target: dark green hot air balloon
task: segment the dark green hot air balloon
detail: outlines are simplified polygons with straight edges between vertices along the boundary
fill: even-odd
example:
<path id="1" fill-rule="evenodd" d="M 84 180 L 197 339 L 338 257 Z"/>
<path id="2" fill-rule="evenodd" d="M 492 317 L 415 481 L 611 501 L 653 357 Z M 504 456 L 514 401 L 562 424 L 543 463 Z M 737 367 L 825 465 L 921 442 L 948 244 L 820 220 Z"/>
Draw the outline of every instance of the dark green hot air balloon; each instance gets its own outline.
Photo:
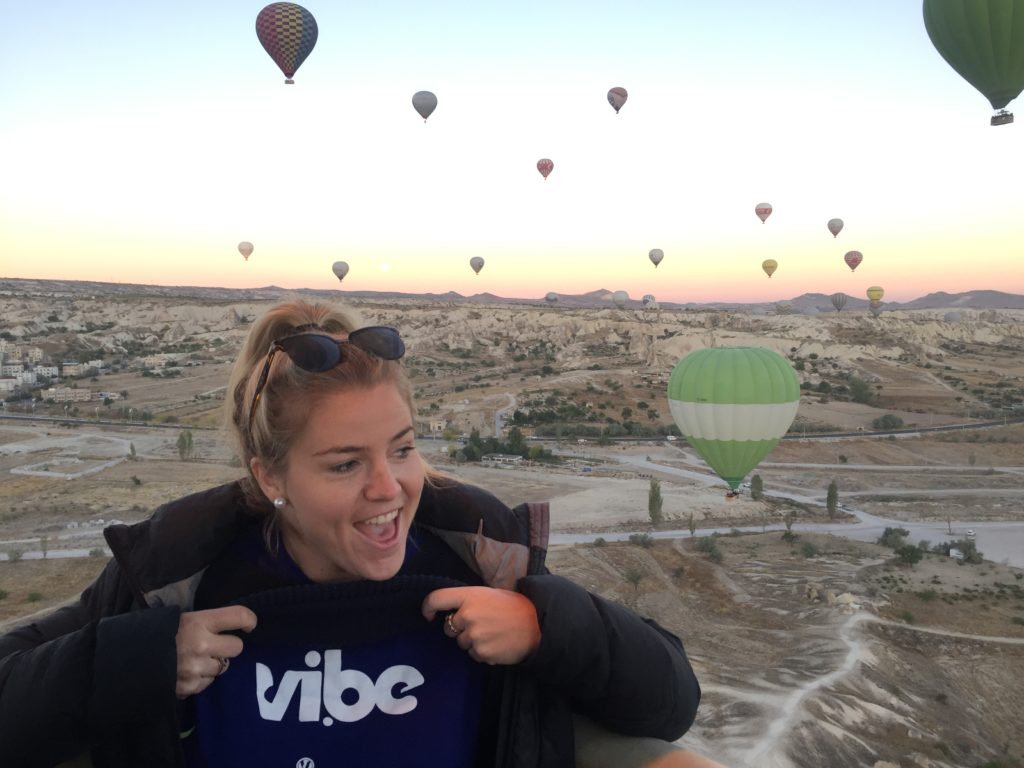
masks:
<path id="1" fill-rule="evenodd" d="M 1013 115 L 1003 108 L 1024 90 L 1024 0 L 924 0 L 923 13 L 925 28 L 934 46 L 951 67 L 986 97 L 997 112 L 992 118 L 991 125 L 998 125 L 1013 122 Z"/>

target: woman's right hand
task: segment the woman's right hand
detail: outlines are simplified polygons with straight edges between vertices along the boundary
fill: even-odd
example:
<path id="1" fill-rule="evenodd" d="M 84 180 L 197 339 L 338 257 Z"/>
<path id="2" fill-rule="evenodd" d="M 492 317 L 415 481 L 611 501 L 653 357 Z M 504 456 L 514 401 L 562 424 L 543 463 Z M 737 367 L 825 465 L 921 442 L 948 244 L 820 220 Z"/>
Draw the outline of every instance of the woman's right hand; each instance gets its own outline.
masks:
<path id="1" fill-rule="evenodd" d="M 240 630 L 250 632 L 256 627 L 257 616 L 248 608 L 236 605 L 220 608 L 181 613 L 176 639 L 177 653 L 177 668 L 176 695 L 181 699 L 199 693 L 212 683 L 215 678 L 227 669 L 228 661 L 242 653 L 243 643 L 239 637 L 221 632 Z"/>

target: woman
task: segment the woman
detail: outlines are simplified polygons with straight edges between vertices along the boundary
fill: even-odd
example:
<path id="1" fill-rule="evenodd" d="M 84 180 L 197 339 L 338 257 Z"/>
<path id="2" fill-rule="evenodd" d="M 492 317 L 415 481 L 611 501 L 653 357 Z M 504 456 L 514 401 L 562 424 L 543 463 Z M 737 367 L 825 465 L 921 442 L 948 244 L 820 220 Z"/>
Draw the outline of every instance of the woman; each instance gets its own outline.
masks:
<path id="1" fill-rule="evenodd" d="M 573 712 L 620 734 L 673 741 L 690 728 L 700 690 L 678 639 L 653 623 L 545 571 L 546 505 L 524 505 L 512 511 L 490 494 L 431 471 L 415 450 L 411 390 L 399 362 L 405 347 L 396 330 L 382 327 L 356 328 L 349 318 L 322 305 L 299 302 L 277 306 L 252 327 L 228 386 L 229 425 L 249 473 L 243 480 L 173 501 L 142 523 L 106 529 L 113 559 L 79 602 L 0 638 L 0 763 L 50 766 L 88 751 L 95 766 L 318 765 L 573 766 Z"/>

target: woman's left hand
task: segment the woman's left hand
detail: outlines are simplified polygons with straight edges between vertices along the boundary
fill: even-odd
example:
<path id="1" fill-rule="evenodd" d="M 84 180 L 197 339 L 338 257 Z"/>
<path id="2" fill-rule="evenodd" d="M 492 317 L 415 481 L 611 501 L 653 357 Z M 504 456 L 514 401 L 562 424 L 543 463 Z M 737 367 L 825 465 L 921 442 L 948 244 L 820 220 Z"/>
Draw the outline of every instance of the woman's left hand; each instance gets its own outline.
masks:
<path id="1" fill-rule="evenodd" d="M 435 590 L 426 597 L 422 606 L 423 616 L 431 622 L 438 613 L 447 613 L 444 631 L 477 662 L 509 665 L 519 663 L 535 650 L 540 643 L 541 633 L 535 607 L 528 598 L 518 592 L 487 587 L 460 587 Z"/>

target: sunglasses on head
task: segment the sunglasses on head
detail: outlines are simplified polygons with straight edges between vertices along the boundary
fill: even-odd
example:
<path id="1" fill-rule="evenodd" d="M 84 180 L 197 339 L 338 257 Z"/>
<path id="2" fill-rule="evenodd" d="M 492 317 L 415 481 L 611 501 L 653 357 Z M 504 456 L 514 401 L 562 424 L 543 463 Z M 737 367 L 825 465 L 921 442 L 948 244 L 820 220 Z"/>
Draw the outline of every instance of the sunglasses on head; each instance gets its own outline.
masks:
<path id="1" fill-rule="evenodd" d="M 279 350 L 285 352 L 295 365 L 306 371 L 316 373 L 329 371 L 344 361 L 343 346 L 350 344 L 381 359 L 388 360 L 398 360 L 405 354 L 405 345 L 396 329 L 384 326 L 371 326 L 352 331 L 346 339 L 340 340 L 326 334 L 314 333 L 301 333 L 281 338 L 272 343 L 255 389 L 249 417 L 249 427 L 250 433 L 256 408 L 266 385 L 274 357 Z"/>

